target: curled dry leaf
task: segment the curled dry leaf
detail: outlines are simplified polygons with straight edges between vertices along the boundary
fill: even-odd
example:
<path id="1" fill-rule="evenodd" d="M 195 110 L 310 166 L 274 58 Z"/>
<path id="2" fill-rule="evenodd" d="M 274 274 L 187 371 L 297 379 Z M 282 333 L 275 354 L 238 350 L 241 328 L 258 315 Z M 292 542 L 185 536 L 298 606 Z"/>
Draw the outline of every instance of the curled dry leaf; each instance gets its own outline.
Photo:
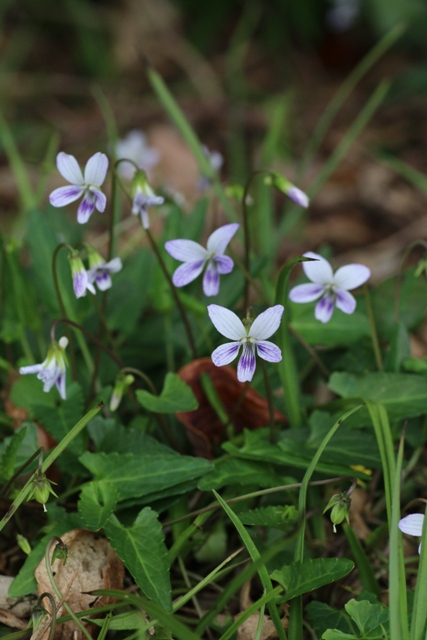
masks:
<path id="1" fill-rule="evenodd" d="M 237 640 L 252 640 L 256 637 L 256 633 L 259 621 L 259 611 L 253 614 L 246 620 L 242 623 L 237 632 Z M 260 640 L 272 640 L 278 638 L 278 635 L 274 624 L 269 616 L 265 614 L 261 630 Z M 287 629 L 288 625 L 288 618 L 282 618 L 282 624 L 284 629 Z M 235 616 L 236 620 L 239 616 Z"/>
<path id="2" fill-rule="evenodd" d="M 84 530 L 74 530 L 61 536 L 62 541 L 68 546 L 68 557 L 65 564 L 62 560 L 55 560 L 52 566 L 52 571 L 57 585 L 66 602 L 75 613 L 91 608 L 95 611 L 97 607 L 112 603 L 112 598 L 94 596 L 87 592 L 100 589 L 123 589 L 124 568 L 122 563 L 106 538 L 102 537 L 96 533 Z M 82 634 L 73 621 L 57 626 L 53 640 L 82 640 Z M 39 594 L 46 592 L 53 593 L 51 585 L 46 571 L 45 557 L 36 569 L 35 575 Z M 60 606 L 57 612 L 57 618 L 65 614 L 64 606 Z M 44 597 L 43 606 L 50 612 L 50 604 L 48 599 Z M 42 638 L 47 638 L 48 630 Z"/>
<path id="3" fill-rule="evenodd" d="M 201 358 L 193 361 L 183 367 L 177 374 L 190 386 L 199 403 L 198 409 L 190 412 L 180 412 L 176 414 L 177 418 L 187 427 L 189 439 L 193 446 L 196 455 L 208 458 L 213 458 L 213 449 L 226 439 L 227 435 L 226 425 L 222 423 L 217 413 L 210 404 L 202 387 L 201 377 L 204 373 L 208 375 L 230 421 L 234 426 L 235 433 L 240 433 L 244 428 L 255 429 L 269 424 L 269 412 L 267 400 L 259 394 L 251 387 L 238 381 L 236 371 L 230 366 L 216 367 L 210 358 Z M 287 418 L 279 411 L 275 409 L 275 421 L 285 423 Z"/>

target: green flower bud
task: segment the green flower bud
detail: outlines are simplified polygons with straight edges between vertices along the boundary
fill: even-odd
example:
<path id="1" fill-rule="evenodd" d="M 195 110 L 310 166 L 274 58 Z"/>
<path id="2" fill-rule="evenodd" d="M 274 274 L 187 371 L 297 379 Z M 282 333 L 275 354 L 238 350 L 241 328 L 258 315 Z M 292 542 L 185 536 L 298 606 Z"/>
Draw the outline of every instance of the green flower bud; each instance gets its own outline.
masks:
<path id="1" fill-rule="evenodd" d="M 271 171 L 264 179 L 264 184 L 268 186 L 272 186 L 284 194 L 297 205 L 307 208 L 309 204 L 309 198 L 304 192 L 294 185 L 277 171 Z"/>
<path id="2" fill-rule="evenodd" d="M 28 541 L 23 535 L 19 534 L 18 533 L 16 537 L 17 543 L 18 545 L 25 554 L 28 555 L 30 554 L 32 550 L 30 545 Z"/>
<path id="3" fill-rule="evenodd" d="M 120 372 L 117 377 L 111 398 L 109 407 L 112 412 L 117 410 L 124 394 L 127 390 L 130 385 L 132 385 L 135 379 L 133 375 L 129 374 L 124 374 Z"/>
<path id="4" fill-rule="evenodd" d="M 33 498 L 42 505 L 45 512 L 47 511 L 46 506 L 50 493 L 56 497 L 57 497 L 56 493 L 52 490 L 51 482 L 44 473 L 39 470 L 35 475 L 32 482 L 32 491 L 29 499 Z"/>
<path id="5" fill-rule="evenodd" d="M 426 278 L 427 276 L 427 254 L 420 259 L 420 260 L 417 265 L 414 275 L 415 277 L 419 277 L 423 274 Z"/>
<path id="6" fill-rule="evenodd" d="M 324 514 L 328 509 L 332 509 L 331 510 L 330 518 L 333 525 L 334 534 L 336 532 L 336 525 L 342 523 L 345 519 L 349 524 L 349 512 L 351 504 L 351 499 L 346 492 L 341 492 L 343 493 L 333 495 L 325 508 L 323 512 Z"/>
<path id="7" fill-rule="evenodd" d="M 53 564 L 56 559 L 59 559 L 64 561 L 64 566 L 66 563 L 66 561 L 68 557 L 68 546 L 64 543 L 61 541 L 56 544 L 51 559 L 51 564 Z"/>

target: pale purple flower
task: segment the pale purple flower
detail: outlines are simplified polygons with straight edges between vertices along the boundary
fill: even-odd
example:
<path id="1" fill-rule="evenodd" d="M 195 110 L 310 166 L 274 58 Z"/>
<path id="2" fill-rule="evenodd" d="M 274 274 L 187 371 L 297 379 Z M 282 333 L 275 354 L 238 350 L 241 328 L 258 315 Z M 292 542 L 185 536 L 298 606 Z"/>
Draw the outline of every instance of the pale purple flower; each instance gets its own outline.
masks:
<path id="1" fill-rule="evenodd" d="M 137 167 L 147 172 L 159 162 L 159 152 L 154 148 L 148 146 L 146 137 L 144 133 L 138 130 L 131 130 L 124 138 L 119 140 L 116 145 L 115 152 L 117 159 L 125 159 L 133 161 Z M 118 164 L 117 169 L 119 173 L 124 179 L 131 180 L 135 172 L 135 166 L 130 162 L 123 161 Z"/>
<path id="2" fill-rule="evenodd" d="M 294 287 L 289 294 L 290 300 L 297 303 L 308 303 L 320 298 L 315 308 L 315 318 L 324 323 L 328 322 L 332 316 L 335 306 L 346 314 L 352 314 L 356 306 L 356 300 L 349 291 L 365 283 L 370 276 L 369 268 L 360 264 L 350 264 L 339 268 L 334 274 L 331 265 L 321 256 L 312 252 L 307 252 L 303 255 L 314 260 L 301 263 L 306 276 L 313 282 Z"/>
<path id="3" fill-rule="evenodd" d="M 224 159 L 221 153 L 217 151 L 211 151 L 204 145 L 202 145 L 202 152 L 209 162 L 210 166 L 214 173 L 219 173 L 224 161 Z M 205 176 L 201 176 L 198 182 L 197 189 L 201 191 L 205 190 L 209 186 L 211 182 L 209 178 Z"/>
<path id="4" fill-rule="evenodd" d="M 92 283 L 89 279 L 88 273 L 85 268 L 77 250 L 70 252 L 68 257 L 71 268 L 74 292 L 77 298 L 84 297 L 88 290 L 93 294 L 97 293 Z"/>
<path id="5" fill-rule="evenodd" d="M 276 305 L 261 313 L 253 322 L 245 320 L 246 326 L 235 313 L 219 305 L 212 304 L 207 307 L 210 318 L 216 329 L 224 336 L 234 341 L 220 346 L 212 353 L 212 360 L 216 366 L 224 366 L 233 361 L 238 354 L 241 346 L 244 348 L 237 367 L 237 377 L 240 382 L 252 381 L 256 367 L 255 346 L 258 356 L 269 362 L 280 362 L 282 358 L 281 350 L 274 344 L 266 340 L 279 328 L 284 309 L 283 305 Z"/>
<path id="6" fill-rule="evenodd" d="M 141 222 L 144 229 L 149 229 L 150 225 L 149 217 L 147 207 L 158 206 L 164 203 L 164 197 L 156 195 L 148 183 L 143 188 L 139 185 L 137 185 L 135 194 L 133 198 L 132 209 L 132 215 L 140 215 Z"/>
<path id="7" fill-rule="evenodd" d="M 65 186 L 55 189 L 50 195 L 50 203 L 55 207 L 63 207 L 75 201 L 83 195 L 83 199 L 78 208 L 77 219 L 78 223 L 83 224 L 87 222 L 95 209 L 101 212 L 105 211 L 106 203 L 106 197 L 100 188 L 105 179 L 108 168 L 108 159 L 106 155 L 100 152 L 95 153 L 88 161 L 83 174 L 74 156 L 61 152 L 57 156 L 56 162 L 58 170 L 61 174 L 70 184 L 70 186 Z"/>
<path id="8" fill-rule="evenodd" d="M 203 279 L 203 289 L 206 296 L 213 296 L 218 294 L 219 288 L 219 276 L 231 272 L 234 265 L 233 261 L 230 257 L 223 255 L 227 246 L 239 227 L 239 223 L 232 223 L 220 227 L 210 235 L 207 241 L 207 248 L 192 240 L 182 239 L 171 240 L 165 243 L 165 249 L 172 257 L 185 263 L 178 267 L 174 273 L 172 279 L 175 286 L 180 287 L 185 286 L 199 276 L 206 267 Z"/>
<path id="9" fill-rule="evenodd" d="M 291 200 L 296 204 L 302 207 L 307 208 L 309 205 L 309 199 L 307 195 L 300 189 L 294 185 L 291 185 L 288 189 L 286 193 L 290 200 Z"/>
<path id="10" fill-rule="evenodd" d="M 423 529 L 424 515 L 422 514 L 410 514 L 399 521 L 398 526 L 400 530 L 404 533 L 414 536 L 421 537 Z M 420 553 L 421 546 L 420 544 L 418 551 Z"/>
<path id="11" fill-rule="evenodd" d="M 95 283 L 100 291 L 104 291 L 112 287 L 111 273 L 116 273 L 122 269 L 122 263 L 121 258 L 117 257 L 108 262 L 101 262 L 91 267 L 87 273 L 89 285 Z"/>
<path id="12" fill-rule="evenodd" d="M 50 345 L 46 359 L 40 364 L 22 367 L 19 370 L 21 375 L 37 373 L 37 378 L 43 382 L 43 391 L 48 393 L 54 384 L 55 384 L 62 399 L 66 399 L 66 362 L 65 349 L 69 343 L 67 337 L 61 337 L 58 343 L 54 342 Z"/>

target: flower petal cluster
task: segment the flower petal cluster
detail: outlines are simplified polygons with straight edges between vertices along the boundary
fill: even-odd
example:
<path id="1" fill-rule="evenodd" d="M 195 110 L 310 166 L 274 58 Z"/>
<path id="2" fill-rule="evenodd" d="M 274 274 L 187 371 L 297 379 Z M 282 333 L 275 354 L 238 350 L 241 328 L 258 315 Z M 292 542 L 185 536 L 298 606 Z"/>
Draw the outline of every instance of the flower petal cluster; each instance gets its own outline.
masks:
<path id="1" fill-rule="evenodd" d="M 422 536 L 424 518 L 424 514 L 411 514 L 399 520 L 398 526 L 400 530 L 404 533 L 414 536 Z M 420 544 L 418 551 L 420 553 L 421 546 Z"/>
<path id="2" fill-rule="evenodd" d="M 237 377 L 240 382 L 251 381 L 255 372 L 256 366 L 255 350 L 258 356 L 269 362 L 280 362 L 282 358 L 281 350 L 274 344 L 266 340 L 279 328 L 284 309 L 283 305 L 276 305 L 261 313 L 247 328 L 236 314 L 222 306 L 211 304 L 208 308 L 209 317 L 217 330 L 224 336 L 234 341 L 220 346 L 212 353 L 212 360 L 216 366 L 223 366 L 232 362 L 238 354 L 242 346 L 243 350 L 237 368 Z"/>
<path id="3" fill-rule="evenodd" d="M 83 196 L 83 199 L 78 208 L 77 219 L 78 223 L 83 224 L 87 222 L 96 208 L 98 211 L 103 212 L 106 206 L 106 197 L 100 188 L 105 179 L 108 168 L 108 159 L 106 155 L 100 152 L 95 153 L 88 161 L 83 174 L 75 157 L 61 151 L 57 156 L 56 161 L 57 167 L 62 176 L 70 183 L 70 186 L 66 186 L 55 189 L 50 195 L 50 203 L 55 207 L 63 207 Z"/>
<path id="4" fill-rule="evenodd" d="M 132 185 L 133 199 L 131 214 L 140 216 L 141 222 L 144 229 L 149 229 L 150 225 L 149 217 L 147 207 L 158 206 L 164 203 L 164 197 L 156 195 L 148 181 L 145 171 L 141 170 L 135 172 Z"/>
<path id="5" fill-rule="evenodd" d="M 165 242 L 165 249 L 172 257 L 184 263 L 175 270 L 172 280 L 175 286 L 180 287 L 185 286 L 199 276 L 206 267 L 203 279 L 203 289 L 206 296 L 216 296 L 219 291 L 219 276 L 232 272 L 234 262 L 230 257 L 223 255 L 227 246 L 239 227 L 239 223 L 232 223 L 223 226 L 214 231 L 208 238 L 206 248 L 194 241 L 185 239 L 177 239 Z"/>
<path id="6" fill-rule="evenodd" d="M 70 264 L 72 273 L 73 287 L 76 298 L 85 297 L 88 290 L 94 295 L 96 291 L 91 281 L 78 252 L 79 251 L 70 251 L 68 257 Z"/>
<path id="7" fill-rule="evenodd" d="M 107 263 L 103 258 L 94 248 L 89 245 L 86 245 L 88 253 L 89 265 L 89 270 L 87 273 L 88 283 L 93 286 L 95 284 L 101 292 L 111 288 L 112 284 L 111 274 L 119 272 L 122 268 L 122 260 L 118 257 L 114 258 Z"/>
<path id="8" fill-rule="evenodd" d="M 66 360 L 65 349 L 69 343 L 67 337 L 61 337 L 58 343 L 54 342 L 50 345 L 46 359 L 40 364 L 21 367 L 18 372 L 22 375 L 37 373 L 37 378 L 43 382 L 43 391 L 48 393 L 55 384 L 62 399 L 66 399 Z"/>
<path id="9" fill-rule="evenodd" d="M 312 252 L 306 252 L 303 256 L 313 259 L 302 263 L 305 274 L 312 282 L 294 287 L 289 294 L 290 300 L 297 303 L 307 303 L 319 299 L 315 309 L 315 318 L 325 323 L 331 319 L 335 306 L 346 314 L 352 314 L 356 307 L 356 300 L 348 291 L 358 287 L 367 281 L 370 276 L 369 268 L 361 264 L 351 264 L 341 267 L 334 273 L 329 262 L 321 256 Z"/>
<path id="10" fill-rule="evenodd" d="M 159 152 L 155 148 L 148 146 L 146 136 L 142 131 L 136 130 L 131 130 L 124 138 L 119 140 L 116 145 L 115 152 L 117 159 L 129 160 L 133 162 L 122 162 L 118 163 L 117 168 L 119 175 L 127 180 L 132 180 L 135 172 L 135 167 L 133 163 L 140 169 L 148 171 L 158 163 L 160 157 Z"/>
<path id="11" fill-rule="evenodd" d="M 293 184 L 277 171 L 270 171 L 264 180 L 264 184 L 273 186 L 287 196 L 291 201 L 300 206 L 306 208 L 309 206 L 309 199 L 307 194 Z"/>

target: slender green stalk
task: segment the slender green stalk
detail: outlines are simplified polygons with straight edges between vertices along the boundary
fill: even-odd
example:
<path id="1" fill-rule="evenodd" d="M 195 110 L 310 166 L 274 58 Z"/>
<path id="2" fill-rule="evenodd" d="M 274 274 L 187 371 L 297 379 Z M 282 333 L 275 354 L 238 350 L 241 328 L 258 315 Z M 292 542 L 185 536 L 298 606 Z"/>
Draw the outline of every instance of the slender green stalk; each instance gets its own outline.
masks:
<path id="1" fill-rule="evenodd" d="M 123 364 L 120 357 L 116 356 L 113 352 L 106 347 L 99 338 L 92 334 L 88 331 L 82 326 L 76 322 L 66 317 L 58 319 L 54 322 L 51 328 L 51 339 L 54 340 L 55 338 L 55 332 L 56 328 L 59 323 L 63 323 L 68 324 L 77 329 L 81 332 L 91 340 L 101 349 L 115 362 L 119 368 L 123 368 Z"/>
<path id="2" fill-rule="evenodd" d="M 381 459 L 384 478 L 385 493 L 388 522 L 391 523 L 392 519 L 391 514 L 391 510 L 393 490 L 393 484 L 396 472 L 396 463 L 394 453 L 393 440 L 388 417 L 386 409 L 380 404 L 368 401 L 364 401 L 367 407 L 373 424 Z"/>
<path id="3" fill-rule="evenodd" d="M 398 524 L 400 517 L 400 489 L 401 483 L 404 440 L 403 435 L 400 441 L 398 454 L 394 472 L 391 501 L 391 519 L 389 520 L 390 536 L 389 579 L 389 601 L 390 623 L 390 640 L 408 640 L 409 634 L 408 624 L 407 597 L 405 581 L 405 571 L 402 538 L 398 528 Z M 427 610 L 427 600 L 421 605 L 421 612 L 424 616 L 423 625 L 424 627 Z M 414 602 L 412 625 L 416 614 Z M 426 591 L 424 586 L 423 590 L 424 596 Z M 421 640 L 419 633 L 416 637 Z M 427 562 L 424 567 L 427 569 Z M 425 579 L 427 574 L 423 574 Z"/>
<path id="4" fill-rule="evenodd" d="M 340 426 L 347 418 L 360 409 L 362 405 L 359 405 L 344 414 L 332 427 L 328 432 L 322 441 L 307 470 L 304 475 L 299 495 L 298 507 L 300 527 L 297 536 L 294 557 L 294 562 L 302 562 L 304 558 L 304 548 L 306 517 L 307 493 L 308 486 L 312 475 L 321 456 L 327 445 Z M 291 601 L 291 606 L 289 624 L 289 640 L 301 640 L 302 636 L 302 597 L 298 596 Z"/>
<path id="5" fill-rule="evenodd" d="M 62 605 L 71 617 L 78 628 L 88 640 L 92 640 L 91 636 L 82 622 L 78 618 L 74 613 L 67 603 L 63 599 L 63 597 L 56 583 L 52 572 L 51 559 L 51 551 L 53 543 L 59 543 L 63 544 L 61 539 L 56 537 L 52 537 L 49 541 L 47 547 L 45 555 L 45 562 L 46 570 L 51 586 L 59 600 L 62 601 Z"/>
<path id="6" fill-rule="evenodd" d="M 370 297 L 369 290 L 366 283 L 363 287 L 365 296 L 366 308 L 370 328 L 372 344 L 377 368 L 381 372 L 383 369 L 383 364 L 381 355 L 381 351 L 376 326 L 373 310 Z"/>
<path id="7" fill-rule="evenodd" d="M 68 315 L 63 299 L 59 283 L 57 267 L 57 257 L 61 248 L 66 248 L 70 251 L 74 250 L 68 243 L 60 243 L 55 250 L 52 257 L 52 272 L 55 290 L 62 316 L 67 319 Z M 67 336 L 69 343 L 70 362 L 72 377 L 75 382 L 77 379 L 77 372 L 75 354 L 73 337 L 70 329 L 67 325 L 66 330 Z"/>

